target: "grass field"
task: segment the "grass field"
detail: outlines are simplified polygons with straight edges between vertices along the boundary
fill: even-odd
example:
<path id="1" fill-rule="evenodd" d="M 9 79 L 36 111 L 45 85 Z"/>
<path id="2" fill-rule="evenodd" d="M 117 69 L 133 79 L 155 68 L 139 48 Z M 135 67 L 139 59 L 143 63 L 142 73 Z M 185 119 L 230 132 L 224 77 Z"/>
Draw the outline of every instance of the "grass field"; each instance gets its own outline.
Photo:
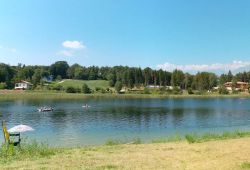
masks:
<path id="1" fill-rule="evenodd" d="M 78 88 L 82 88 L 82 86 L 84 83 L 88 85 L 90 88 L 94 90 L 97 87 L 105 89 L 110 87 L 109 84 L 109 82 L 105 80 L 72 80 L 64 79 L 66 80 L 62 80 L 59 84 L 66 88 L 67 87 L 71 86 L 74 87 Z"/>
<path id="2" fill-rule="evenodd" d="M 193 143 L 191 144 L 185 141 L 151 144 L 124 144 L 108 146 L 109 145 L 88 147 L 82 148 L 62 149 L 44 156 L 23 158 L 20 160 L 14 160 L 8 163 L 1 163 L 1 169 L 86 169 L 90 170 L 95 169 L 95 170 L 110 169 L 123 169 L 130 170 L 128 169 L 142 170 L 160 169 L 173 170 L 171 169 L 180 170 L 186 169 L 189 170 L 211 170 L 218 169 L 227 170 L 231 169 L 238 170 L 250 169 L 250 138 L 245 138 L 221 140 L 198 143 Z"/>

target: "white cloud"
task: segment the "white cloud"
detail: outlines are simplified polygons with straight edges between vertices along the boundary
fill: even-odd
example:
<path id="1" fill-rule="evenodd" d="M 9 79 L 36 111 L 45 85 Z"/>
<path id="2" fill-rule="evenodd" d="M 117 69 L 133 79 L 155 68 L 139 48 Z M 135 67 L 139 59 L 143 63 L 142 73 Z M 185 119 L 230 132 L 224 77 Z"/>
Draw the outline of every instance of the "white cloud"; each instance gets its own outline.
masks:
<path id="1" fill-rule="evenodd" d="M 82 49 L 87 47 L 81 43 L 83 42 L 75 41 L 64 41 L 62 44 L 63 47 L 71 49 Z"/>
<path id="2" fill-rule="evenodd" d="M 86 47 L 82 42 L 78 41 L 66 41 L 62 42 L 63 49 L 56 53 L 58 54 L 56 55 L 68 57 L 75 56 L 76 56 L 82 53 L 82 52 Z"/>
<path id="3" fill-rule="evenodd" d="M 74 52 L 72 51 L 62 50 L 58 52 L 57 55 L 61 55 L 64 56 L 69 57 L 73 56 Z"/>
<path id="4" fill-rule="evenodd" d="M 191 72 L 206 71 L 210 71 L 219 72 L 217 71 L 227 72 L 228 70 L 235 71 L 249 67 L 250 67 L 250 61 L 234 61 L 231 63 L 223 63 L 205 64 L 196 64 L 182 65 L 178 65 L 166 62 L 167 63 L 158 65 L 157 66 L 158 69 L 162 69 L 168 71 L 172 71 L 176 69 L 178 69 L 182 70 L 186 72 Z"/>

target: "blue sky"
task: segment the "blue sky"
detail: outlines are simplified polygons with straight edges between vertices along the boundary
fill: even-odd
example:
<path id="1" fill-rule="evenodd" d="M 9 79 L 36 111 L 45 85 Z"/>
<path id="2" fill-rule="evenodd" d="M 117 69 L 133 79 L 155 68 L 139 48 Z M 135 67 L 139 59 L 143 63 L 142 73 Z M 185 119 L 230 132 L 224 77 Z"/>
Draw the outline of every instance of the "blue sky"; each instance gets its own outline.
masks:
<path id="1" fill-rule="evenodd" d="M 170 0 L 73 0 L 64 1 L 62 0 L 0 0 L 0 62 L 16 65 L 17 63 L 47 65 L 59 60 L 64 60 L 71 64 L 78 63 L 85 66 L 93 65 L 102 66 L 107 66 L 122 65 L 159 68 L 170 70 L 174 68 L 181 68 L 187 71 L 198 70 L 210 70 L 214 71 L 232 69 L 236 70 L 249 68 L 250 64 L 250 1 L 246 0 Z"/>

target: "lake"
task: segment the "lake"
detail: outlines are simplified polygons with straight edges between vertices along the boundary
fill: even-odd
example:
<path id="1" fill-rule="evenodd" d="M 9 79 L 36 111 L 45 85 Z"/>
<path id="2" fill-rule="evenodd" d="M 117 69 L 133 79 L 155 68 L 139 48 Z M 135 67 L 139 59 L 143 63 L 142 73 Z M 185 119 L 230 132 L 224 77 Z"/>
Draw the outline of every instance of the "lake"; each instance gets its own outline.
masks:
<path id="1" fill-rule="evenodd" d="M 207 132 L 218 133 L 226 131 L 243 130 L 250 130 L 250 98 L 183 98 L 173 99 L 169 98 L 163 99 L 128 99 L 100 98 L 96 99 L 90 98 L 91 99 L 73 100 L 22 100 L 0 101 L 0 119 L 6 121 L 8 128 L 12 127 L 19 124 L 25 124 L 33 127 L 35 131 L 23 134 L 22 137 L 39 141 L 44 141 L 53 146 L 60 146 L 65 147 L 103 144 L 109 139 L 126 141 L 128 142 L 139 137 L 143 142 L 148 142 L 154 139 L 162 138 L 176 134 L 197 133 L 203 133 Z M 42 106 L 52 106 L 55 110 L 52 112 L 37 112 L 37 108 Z M 87 109 L 82 107 L 86 103 L 92 107 Z M 0 132 L 0 140 L 3 141 L 3 134 Z"/>

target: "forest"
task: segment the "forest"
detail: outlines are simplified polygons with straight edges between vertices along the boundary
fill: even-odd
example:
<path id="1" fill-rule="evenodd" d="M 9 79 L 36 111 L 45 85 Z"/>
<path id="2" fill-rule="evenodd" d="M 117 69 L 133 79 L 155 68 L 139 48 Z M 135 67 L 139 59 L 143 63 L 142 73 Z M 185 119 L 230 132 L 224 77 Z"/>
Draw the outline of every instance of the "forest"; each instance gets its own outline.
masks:
<path id="1" fill-rule="evenodd" d="M 246 82 L 250 82 L 250 71 L 246 72 L 240 72 L 234 75 L 231 73 L 230 69 L 227 74 L 216 75 L 215 73 L 207 72 L 200 72 L 193 74 L 186 73 L 181 70 L 175 70 L 172 72 L 165 71 L 161 69 L 157 70 L 149 68 L 131 67 L 125 66 L 103 67 L 99 67 L 95 66 L 85 67 L 78 64 L 69 65 L 66 61 L 58 61 L 48 66 L 40 66 L 36 65 L 32 66 L 29 65 L 19 64 L 16 66 L 11 66 L 7 64 L 1 63 L 0 66 L 0 89 L 13 89 L 15 82 L 22 80 L 30 81 L 34 86 L 35 89 L 38 85 L 42 85 L 46 79 L 46 78 L 51 77 L 55 80 L 69 79 L 82 80 L 108 80 L 111 87 L 114 87 L 117 83 L 120 86 L 128 88 L 138 87 L 146 87 L 150 85 L 162 87 L 170 86 L 177 87 L 181 89 L 190 89 L 202 91 L 212 90 L 213 87 L 220 86 L 229 81 L 235 82 L 239 81 Z"/>

